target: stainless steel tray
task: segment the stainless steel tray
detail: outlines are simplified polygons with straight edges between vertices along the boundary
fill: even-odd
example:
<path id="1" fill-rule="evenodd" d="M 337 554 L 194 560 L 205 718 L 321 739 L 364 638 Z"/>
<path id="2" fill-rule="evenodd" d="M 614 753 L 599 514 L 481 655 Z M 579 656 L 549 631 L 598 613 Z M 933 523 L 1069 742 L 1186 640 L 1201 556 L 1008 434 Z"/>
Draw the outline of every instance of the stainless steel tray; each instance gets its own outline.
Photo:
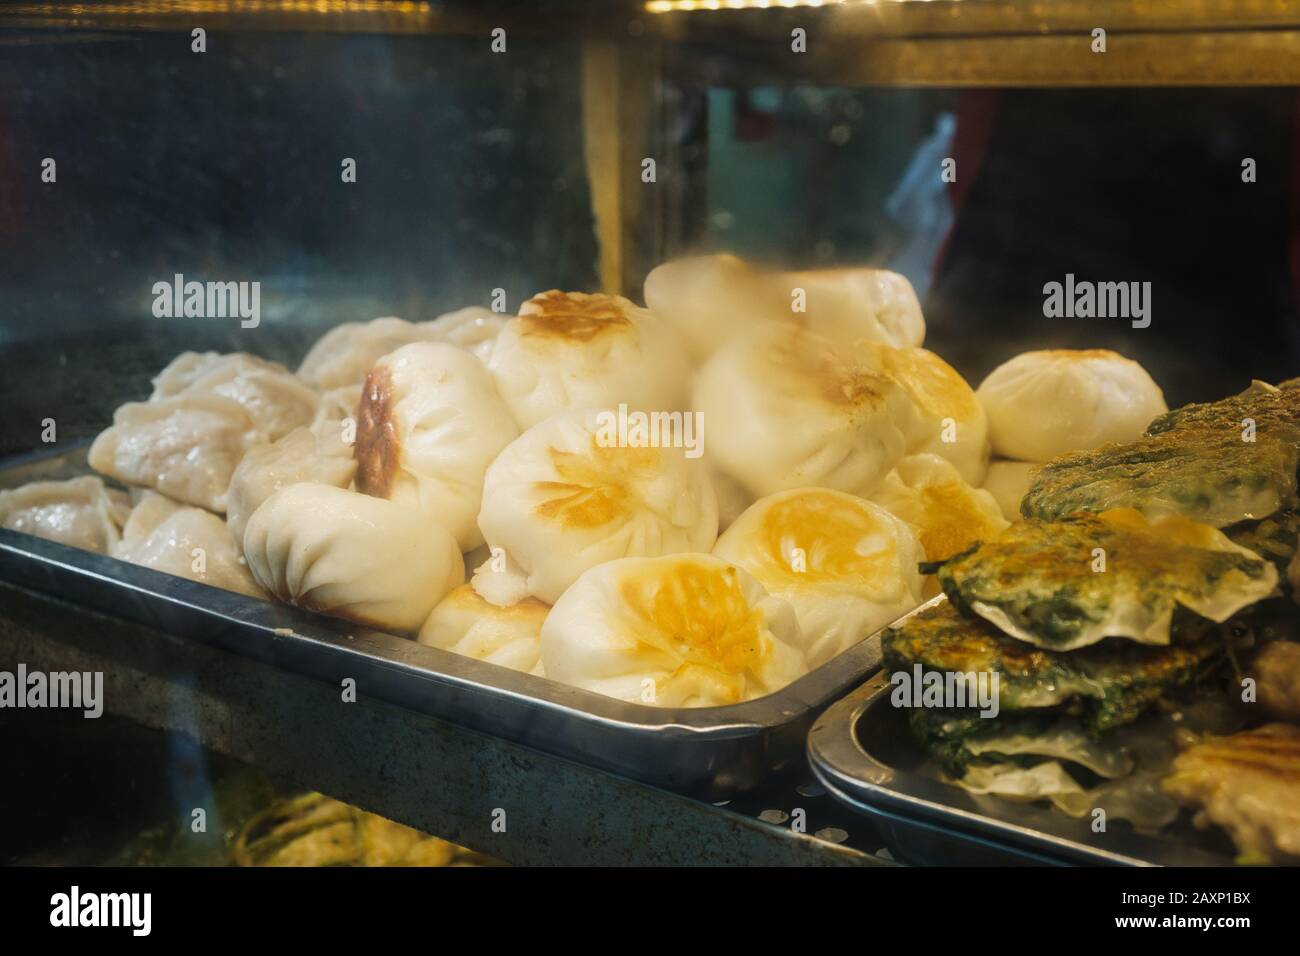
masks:
<path id="1" fill-rule="evenodd" d="M 925 758 L 911 738 L 904 713 L 891 705 L 889 676 L 881 672 L 819 716 L 808 738 L 808 754 L 814 773 L 835 798 L 873 819 L 892 854 L 902 861 L 921 864 L 1030 865 L 1058 864 L 1219 866 L 1232 864 L 1231 851 L 1218 852 L 1214 834 L 1143 835 L 1122 821 L 1113 822 L 1105 833 L 1094 833 L 1086 822 L 1041 806 L 1017 804 L 994 796 L 976 796 L 921 772 Z"/>
<path id="2" fill-rule="evenodd" d="M 749 702 L 723 707 L 670 709 L 623 702 L 430 647 L 408 639 L 248 597 L 15 532 L 0 530 L 0 580 L 333 684 L 351 676 L 363 694 L 559 756 L 665 788 L 716 802 L 751 788 L 769 774 L 802 759 L 807 732 L 818 712 L 877 669 L 880 659 L 879 637 L 868 639 L 775 694 Z M 58 454 L 28 456 L 0 464 L 0 488 L 88 473 L 83 449 Z"/>

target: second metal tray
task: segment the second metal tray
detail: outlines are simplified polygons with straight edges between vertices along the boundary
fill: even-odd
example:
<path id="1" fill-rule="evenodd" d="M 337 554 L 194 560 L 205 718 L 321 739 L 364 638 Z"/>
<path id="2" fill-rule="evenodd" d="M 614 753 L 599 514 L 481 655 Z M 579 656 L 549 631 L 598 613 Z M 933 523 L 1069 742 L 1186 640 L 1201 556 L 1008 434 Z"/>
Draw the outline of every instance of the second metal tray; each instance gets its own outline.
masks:
<path id="1" fill-rule="evenodd" d="M 776 693 L 750 702 L 721 707 L 669 709 L 625 702 L 430 647 L 408 639 L 237 594 L 23 534 L 0 530 L 0 580 L 181 637 L 335 684 L 350 676 L 357 681 L 357 692 L 591 766 L 704 799 L 721 801 L 755 786 L 769 774 L 802 759 L 807 732 L 817 714 L 877 668 L 881 657 L 878 635 L 869 638 Z M 0 463 L 0 488 L 88 473 L 83 450 Z"/>
<path id="2" fill-rule="evenodd" d="M 891 706 L 889 677 L 882 671 L 822 714 L 807 738 L 809 758 L 816 776 L 837 799 L 873 819 L 892 854 L 906 862 L 923 864 L 1026 865 L 1069 864 L 1214 866 L 1232 864 L 1232 856 L 1192 845 L 1195 841 L 1138 833 L 1121 820 L 1102 833 L 1094 832 L 1087 823 L 1043 806 L 1013 803 L 994 796 L 979 797 L 937 779 L 922 769 L 925 758 L 911 738 L 904 712 Z"/>

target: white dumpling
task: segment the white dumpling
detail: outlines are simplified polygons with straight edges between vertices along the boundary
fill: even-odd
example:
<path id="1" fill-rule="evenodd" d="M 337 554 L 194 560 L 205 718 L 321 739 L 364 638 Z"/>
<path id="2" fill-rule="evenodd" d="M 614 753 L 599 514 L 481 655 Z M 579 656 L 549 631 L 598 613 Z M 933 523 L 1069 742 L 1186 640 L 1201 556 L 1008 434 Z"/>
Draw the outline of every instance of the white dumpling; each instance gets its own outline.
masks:
<path id="1" fill-rule="evenodd" d="M 1139 364 L 1107 349 L 1030 351 L 1016 356 L 990 372 L 976 392 L 987 413 L 993 452 L 998 457 L 1041 463 L 1072 451 L 1093 449 L 1107 443 L 1135 441 L 1154 418 L 1168 410 L 1159 387 Z"/>
<path id="2" fill-rule="evenodd" d="M 922 546 L 926 561 L 941 561 L 965 550 L 977 541 L 991 539 L 1008 526 L 996 501 L 990 493 L 965 482 L 952 464 L 937 455 L 920 454 L 904 458 L 871 498 L 912 527 Z"/>
<path id="3" fill-rule="evenodd" d="M 973 390 L 961 375 L 936 354 L 921 348 L 899 349 L 876 343 L 862 342 L 857 347 L 885 374 L 898 383 L 911 399 L 911 408 L 903 425 L 907 454 L 932 453 L 951 461 L 967 482 L 977 485 L 982 482 L 989 458 L 990 448 L 986 415 Z"/>
<path id="4" fill-rule="evenodd" d="M 370 369 L 378 359 L 406 344 L 422 341 L 438 341 L 441 337 L 440 331 L 429 327 L 429 323 L 417 324 L 394 317 L 380 317 L 365 323 L 343 323 L 327 331 L 310 349 L 297 370 L 298 377 L 319 389 L 326 390 L 362 383 Z"/>
<path id="5" fill-rule="evenodd" d="M 363 383 L 352 385 L 342 386 L 322 392 L 310 429 L 320 437 L 336 438 L 351 446 L 355 439 L 357 415 L 363 389 Z M 343 423 L 350 421 L 352 428 L 347 431 L 342 430 Z"/>
<path id="6" fill-rule="evenodd" d="M 440 341 L 466 349 L 486 363 L 492 351 L 497 337 L 511 317 L 477 306 L 469 306 L 440 316 L 420 325 L 434 333 Z"/>
<path id="7" fill-rule="evenodd" d="M 274 443 L 256 446 L 246 453 L 232 475 L 227 498 L 227 522 L 234 539 L 241 542 L 248 518 L 272 493 L 287 485 L 304 482 L 327 484 L 339 488 L 348 488 L 357 467 L 350 448 L 338 440 L 304 427 L 296 429 Z"/>
<path id="8" fill-rule="evenodd" d="M 478 524 L 486 540 L 523 576 L 526 593 L 552 604 L 581 573 L 602 562 L 628 556 L 653 556 L 685 551 L 708 551 L 717 539 L 717 501 L 706 463 L 686 456 L 684 449 L 669 447 L 621 447 L 607 440 L 601 411 L 577 411 L 557 415 L 532 428 L 506 447 L 487 470 Z"/>
<path id="9" fill-rule="evenodd" d="M 679 259 L 663 263 L 648 274 L 643 285 L 647 308 L 674 328 L 695 365 L 701 365 L 740 331 L 757 322 L 791 317 L 790 303 L 781 299 L 781 286 L 752 268 L 734 255 L 718 254 Z"/>
<path id="10" fill-rule="evenodd" d="M 434 609 L 417 635 L 420 643 L 524 672 L 544 676 L 540 661 L 540 631 L 551 607 L 529 597 L 512 606 L 499 607 L 484 600 L 469 584 L 454 588 Z"/>
<path id="11" fill-rule="evenodd" d="M 861 494 L 875 489 L 904 453 L 905 439 L 899 423 L 906 421 L 911 405 L 907 395 L 858 351 L 838 348 L 829 341 L 791 325 L 770 323 L 757 327 L 717 353 L 700 372 L 695 382 L 694 407 L 702 414 L 707 437 L 705 448 L 713 464 L 757 497 L 797 487 L 822 486 Z"/>
<path id="12" fill-rule="evenodd" d="M 123 405 L 115 411 L 113 424 L 96 438 L 87 457 L 93 469 L 124 483 L 151 488 L 180 501 L 223 514 L 226 508 L 226 497 L 232 473 L 249 448 L 265 441 L 265 436 L 241 404 L 224 396 L 204 391 L 186 391 L 173 397 Z"/>
<path id="13" fill-rule="evenodd" d="M 599 565 L 584 573 L 552 608 L 541 630 L 541 658 L 547 678 L 626 701 L 673 707 L 728 705 L 770 694 L 808 672 L 795 613 L 787 602 L 771 596 L 745 571 L 707 554 L 683 554 L 654 558 L 628 558 Z"/>
<path id="14" fill-rule="evenodd" d="M 148 494 L 134 509 L 123 538 L 112 550 L 112 556 L 124 561 L 227 590 L 265 599 L 266 594 L 255 582 L 231 533 L 223 520 L 209 511 L 172 502 L 160 495 Z"/>
<path id="15" fill-rule="evenodd" d="M 682 408 L 689 368 L 681 346 L 672 328 L 648 311 L 619 296 L 549 291 L 530 298 L 499 334 L 488 363 L 501 395 L 523 430 L 556 413 L 574 409 L 627 407 L 640 412 L 670 411 Z"/>
<path id="16" fill-rule="evenodd" d="M 782 492 L 759 499 L 721 535 L 712 553 L 750 573 L 772 595 L 790 603 L 798 617 L 809 667 L 819 666 L 921 603 L 924 583 L 917 564 L 925 558 L 920 545 L 910 527 L 881 506 L 849 494 L 826 489 L 808 488 Z"/>
<path id="17" fill-rule="evenodd" d="M 1003 515 L 1008 521 L 1013 523 L 1023 520 L 1020 508 L 1020 504 L 1033 480 L 1033 476 L 1039 466 L 1033 463 L 1007 460 L 993 460 L 989 465 L 983 486 L 996 500 Z"/>
<path id="18" fill-rule="evenodd" d="M 519 433 L 512 414 L 499 395 L 492 377 L 480 361 L 466 350 L 444 343 L 425 342 L 407 345 L 380 359 L 369 373 L 358 411 L 355 456 L 358 463 L 356 486 L 359 491 L 425 512 L 453 534 L 464 552 L 484 543 L 477 522 L 487 467 Z"/>
<path id="19" fill-rule="evenodd" d="M 185 352 L 176 357 L 154 380 L 154 389 L 151 399 L 161 399 L 190 393 L 207 391 L 232 399 L 243 407 L 268 440 L 274 441 L 294 428 L 311 423 L 319 402 L 319 395 L 282 366 L 245 353 L 203 353 Z"/>
<path id="20" fill-rule="evenodd" d="M 252 515 L 245 530 L 243 548 L 248 565 L 258 583 L 277 598 L 300 607 L 375 627 L 401 631 L 417 631 L 443 596 L 464 581 L 464 561 L 453 537 L 429 516 L 384 500 L 322 484 L 302 483 L 284 487 L 267 499 Z"/>
<path id="21" fill-rule="evenodd" d="M 795 290 L 803 290 L 805 311 L 792 313 L 795 320 L 839 345 L 850 345 L 863 340 L 884 344 L 896 348 L 912 348 L 921 346 L 925 335 L 925 321 L 913 288 L 905 276 L 888 270 L 869 268 L 840 268 L 815 271 L 786 273 L 781 278 L 787 306 L 795 302 Z"/>
<path id="22" fill-rule="evenodd" d="M 107 488 L 101 479 L 90 475 L 63 481 L 41 481 L 29 483 L 14 489 L 0 491 L 0 527 L 106 555 L 120 539 L 121 528 L 130 513 L 130 502 L 123 492 Z"/>

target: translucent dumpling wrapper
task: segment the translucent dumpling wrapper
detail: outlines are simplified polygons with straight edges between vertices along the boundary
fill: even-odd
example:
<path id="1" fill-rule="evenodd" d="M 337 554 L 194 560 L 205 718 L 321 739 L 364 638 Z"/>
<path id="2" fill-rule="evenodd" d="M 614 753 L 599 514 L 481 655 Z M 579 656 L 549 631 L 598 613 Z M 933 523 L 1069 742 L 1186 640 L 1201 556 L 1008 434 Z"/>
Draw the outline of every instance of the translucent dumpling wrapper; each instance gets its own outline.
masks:
<path id="1" fill-rule="evenodd" d="M 680 337 L 694 365 L 701 365 L 739 332 L 758 322 L 773 320 L 788 320 L 792 317 L 791 306 L 780 283 L 771 276 L 764 276 L 734 255 L 718 254 L 679 259 L 661 264 L 647 275 L 644 285 L 645 303 L 654 314 L 670 324 Z"/>
<path id="2" fill-rule="evenodd" d="M 105 486 L 101 479 L 90 475 L 68 480 L 31 482 L 14 489 L 0 491 L 0 527 L 106 555 L 120 539 L 122 527 L 130 513 L 130 501 L 124 493 Z"/>
<path id="3" fill-rule="evenodd" d="M 434 609 L 420 630 L 418 639 L 421 643 L 519 671 L 544 676 L 540 661 L 540 632 L 551 607 L 535 599 L 526 598 L 511 606 L 499 607 L 484 600 L 469 584 L 454 588 Z"/>
<path id="4" fill-rule="evenodd" d="M 629 558 L 601 564 L 582 575 L 551 610 L 542 629 L 542 661 L 548 678 L 626 701 L 672 707 L 727 705 L 772 693 L 808 671 L 797 620 L 789 604 L 771 596 L 745 571 L 707 554 L 682 554 L 656 558 Z"/>
<path id="5" fill-rule="evenodd" d="M 993 496 L 1006 520 L 1013 523 L 1022 520 L 1020 504 L 1032 483 L 1034 474 L 1038 466 L 1032 463 L 1007 460 L 992 460 L 989 465 L 983 484 L 983 489 Z"/>
<path id="6" fill-rule="evenodd" d="M 114 414 L 113 424 L 96 438 L 87 457 L 92 468 L 123 483 L 151 488 L 180 501 L 224 514 L 231 475 L 248 449 L 266 441 L 265 435 L 238 401 L 211 392 L 188 390 L 172 397 L 120 406 Z"/>
<path id="7" fill-rule="evenodd" d="M 134 508 L 122 539 L 113 549 L 112 556 L 124 561 L 226 590 L 264 599 L 267 595 L 257 584 L 244 561 L 241 551 L 226 524 L 220 517 L 205 510 L 180 504 L 150 492 Z"/>
<path id="8" fill-rule="evenodd" d="M 278 599 L 306 609 L 351 620 L 364 625 L 400 631 L 416 631 L 443 597 L 464 581 L 463 558 L 454 538 L 429 516 L 385 500 L 321 484 L 301 483 L 282 488 L 265 501 L 247 522 L 243 544 L 248 565 L 258 583 Z"/>
<path id="9" fill-rule="evenodd" d="M 344 386 L 361 384 L 372 366 L 383 356 L 411 342 L 443 340 L 443 330 L 431 327 L 432 323 L 413 323 L 394 317 L 380 317 L 365 323 L 344 323 L 331 328 L 314 344 L 302 361 L 297 371 L 297 376 L 322 391 Z"/>
<path id="10" fill-rule="evenodd" d="M 311 426 L 312 431 L 322 437 L 338 436 L 350 448 L 355 441 L 357 414 L 361 399 L 363 384 L 359 383 L 355 385 L 342 386 L 322 393 Z M 351 421 L 351 429 L 345 432 L 342 425 Z"/>
<path id="11" fill-rule="evenodd" d="M 907 454 L 930 453 L 946 459 L 954 465 L 965 481 L 978 486 L 984 478 L 989 459 L 990 448 L 986 415 L 973 390 L 960 374 L 934 353 L 922 348 L 899 349 L 877 343 L 863 342 L 856 347 L 865 351 L 875 365 L 901 387 L 911 400 L 911 407 L 903 425 Z"/>
<path id="12" fill-rule="evenodd" d="M 910 527 L 880 506 L 846 493 L 814 488 L 781 492 L 758 500 L 721 535 L 712 553 L 748 572 L 772 595 L 790 603 L 799 619 L 809 666 L 816 667 L 898 618 L 921 602 L 923 579 L 917 568 L 924 555 Z"/>
<path id="13" fill-rule="evenodd" d="M 177 356 L 154 380 L 153 400 L 198 392 L 212 392 L 240 403 L 268 441 L 275 441 L 295 428 L 311 423 L 319 403 L 319 395 L 282 366 L 246 353 L 184 352 Z"/>
<path id="14" fill-rule="evenodd" d="M 444 314 L 431 321 L 419 324 L 437 336 L 437 340 L 466 349 L 484 362 L 488 360 L 498 335 L 511 317 L 477 306 L 471 306 Z"/>
<path id="15" fill-rule="evenodd" d="M 551 604 L 586 570 L 605 561 L 632 556 L 653 556 L 688 551 L 708 552 L 717 538 L 717 502 L 708 467 L 701 458 L 689 458 L 684 448 L 619 445 L 607 424 L 611 413 L 591 410 L 559 414 L 532 428 L 508 445 L 487 470 L 478 524 L 487 542 L 521 578 L 526 593 Z"/>
<path id="16" fill-rule="evenodd" d="M 227 497 L 227 521 L 234 540 L 242 542 L 247 521 L 254 511 L 277 490 L 288 485 L 305 482 L 326 484 L 339 488 L 348 488 L 356 471 L 356 463 L 349 448 L 337 436 L 321 435 L 304 426 L 295 430 L 274 443 L 256 446 L 247 452 L 233 473 Z"/>
<path id="17" fill-rule="evenodd" d="M 1106 637 L 1123 637 L 1142 644 L 1169 645 L 1175 610 L 1183 607 L 1201 618 L 1221 623 L 1238 611 L 1275 593 L 1279 573 L 1272 563 L 1233 542 L 1217 529 L 1172 515 L 1149 520 L 1133 509 L 1115 509 L 1099 514 L 1081 514 L 1057 521 L 1026 520 L 939 566 L 939 581 L 952 603 L 963 612 L 984 618 L 1009 636 L 1037 646 L 1066 651 L 1094 644 Z"/>
<path id="18" fill-rule="evenodd" d="M 699 373 L 695 382 L 694 407 L 703 417 L 706 432 L 705 451 L 713 465 L 757 497 L 792 488 L 820 486 L 862 495 L 874 490 L 904 454 L 905 438 L 899 424 L 910 414 L 910 400 L 897 384 L 879 371 L 867 357 L 787 324 L 769 323 L 753 329 L 718 352 Z"/>
<path id="19" fill-rule="evenodd" d="M 952 464 L 936 455 L 921 454 L 904 458 L 871 499 L 911 526 L 917 534 L 927 561 L 942 561 L 967 549 L 976 542 L 994 537 L 1009 525 L 990 492 L 967 484 Z"/>
<path id="20" fill-rule="evenodd" d="M 1130 442 L 1139 438 L 1149 423 L 1168 409 L 1160 389 L 1141 365 L 1107 349 L 1030 351 L 1016 356 L 992 371 L 978 387 L 977 396 L 987 413 L 993 453 L 1000 457 L 1040 463 L 1070 452 L 1094 449 L 1111 442 Z"/>
<path id="21" fill-rule="evenodd" d="M 561 411 L 589 408 L 615 408 L 622 404 L 644 413 L 678 410 L 683 406 L 689 369 L 685 354 L 673 329 L 648 311 L 619 296 L 551 291 L 531 297 L 499 334 L 488 363 L 501 395 L 524 430 Z"/>
<path id="22" fill-rule="evenodd" d="M 487 468 L 502 450 L 519 435 L 514 419 L 484 365 L 466 350 L 448 344 L 424 342 L 407 345 L 382 358 L 369 372 L 359 408 L 355 452 L 357 463 L 356 489 L 426 513 L 453 534 L 464 552 L 478 547 L 484 540 L 477 523 Z"/>
<path id="23" fill-rule="evenodd" d="M 847 346 L 863 340 L 902 349 L 919 347 L 925 338 L 925 323 L 919 302 L 912 286 L 905 276 L 888 270 L 869 268 L 842 268 L 824 270 L 786 273 L 781 277 L 787 308 L 796 301 L 794 290 L 803 290 L 804 312 L 793 311 L 794 319 L 809 329 L 838 344 Z"/>

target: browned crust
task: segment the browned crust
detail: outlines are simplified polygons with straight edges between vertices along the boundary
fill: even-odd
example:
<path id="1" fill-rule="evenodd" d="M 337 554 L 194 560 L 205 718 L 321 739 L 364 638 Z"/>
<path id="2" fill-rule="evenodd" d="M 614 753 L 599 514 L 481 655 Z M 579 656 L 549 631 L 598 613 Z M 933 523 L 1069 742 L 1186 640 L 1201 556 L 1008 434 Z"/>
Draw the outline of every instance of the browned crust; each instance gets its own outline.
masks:
<path id="1" fill-rule="evenodd" d="M 542 337 L 584 342 L 590 341 L 605 332 L 625 330 L 631 326 L 624 304 L 618 297 L 601 294 L 568 293 L 557 290 L 549 290 L 533 297 L 521 307 L 519 319 L 523 336 Z"/>
<path id="2" fill-rule="evenodd" d="M 392 418 L 394 399 L 391 369 L 379 364 L 368 373 L 357 412 L 357 432 L 354 447 L 354 457 L 357 463 L 356 489 L 364 494 L 387 499 L 390 495 L 401 452 L 396 426 Z"/>

